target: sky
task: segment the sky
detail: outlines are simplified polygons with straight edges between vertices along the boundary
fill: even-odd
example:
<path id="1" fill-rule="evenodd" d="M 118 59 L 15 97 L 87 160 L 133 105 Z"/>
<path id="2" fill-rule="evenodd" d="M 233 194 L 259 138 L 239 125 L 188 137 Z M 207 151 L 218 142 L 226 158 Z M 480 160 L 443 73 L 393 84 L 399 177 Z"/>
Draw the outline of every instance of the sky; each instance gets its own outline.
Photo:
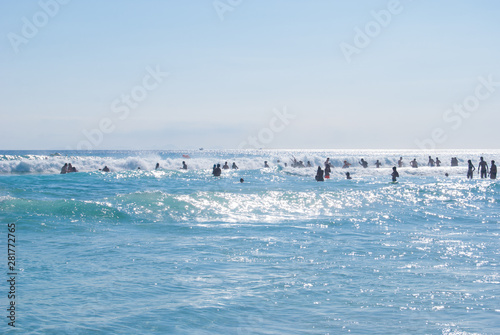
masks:
<path id="1" fill-rule="evenodd" d="M 198 149 L 274 148 L 279 149 L 498 149 L 498 127 L 500 119 L 500 1 L 373 0 L 345 1 L 323 0 L 309 1 L 287 0 L 151 0 L 139 1 L 51 0 L 29 1 L 0 1 L 0 150 Z"/>

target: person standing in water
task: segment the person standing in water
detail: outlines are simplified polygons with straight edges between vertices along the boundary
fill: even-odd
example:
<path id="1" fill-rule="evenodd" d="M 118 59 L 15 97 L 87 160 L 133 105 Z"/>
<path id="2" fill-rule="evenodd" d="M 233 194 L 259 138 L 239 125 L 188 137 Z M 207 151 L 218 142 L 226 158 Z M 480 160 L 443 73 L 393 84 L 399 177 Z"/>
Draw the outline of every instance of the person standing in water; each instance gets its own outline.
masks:
<path id="1" fill-rule="evenodd" d="M 378 168 L 382 165 L 379 161 L 378 159 L 375 163 L 376 168 Z"/>
<path id="2" fill-rule="evenodd" d="M 351 177 L 349 172 L 346 172 L 346 179 L 350 180 L 353 178 Z"/>
<path id="3" fill-rule="evenodd" d="M 264 161 L 264 166 L 265 168 L 269 168 L 269 166 L 267 162 L 268 161 Z"/>
<path id="4" fill-rule="evenodd" d="M 486 178 L 488 173 L 488 164 L 484 161 L 483 157 L 480 157 L 480 161 L 478 165 L 478 175 L 480 172 L 481 178 Z"/>
<path id="5" fill-rule="evenodd" d="M 234 161 L 232 164 L 232 169 L 238 169 L 238 167 Z"/>
<path id="6" fill-rule="evenodd" d="M 400 159 L 398 161 L 398 165 L 399 167 L 403 167 L 404 163 L 403 165 L 403 159 L 401 156 Z"/>
<path id="7" fill-rule="evenodd" d="M 160 164 L 158 163 L 156 163 L 155 170 L 158 170 L 160 168 Z M 183 163 L 184 163 L 184 162 L 183 161 Z"/>
<path id="8" fill-rule="evenodd" d="M 184 160 L 182 163 L 182 169 L 187 170 L 188 168 L 186 163 L 185 162 Z"/>
<path id="9" fill-rule="evenodd" d="M 490 178 L 492 179 L 496 179 L 497 171 L 497 166 L 495 165 L 495 161 L 493 160 L 491 161 L 490 174 Z"/>
<path id="10" fill-rule="evenodd" d="M 68 163 L 65 163 L 61 170 L 60 174 L 66 174 L 68 171 Z"/>
<path id="11" fill-rule="evenodd" d="M 418 168 L 418 164 L 416 160 L 416 157 L 414 160 L 410 162 L 411 167 L 414 168 Z"/>
<path id="12" fill-rule="evenodd" d="M 440 167 L 441 162 L 437 156 L 435 161 L 436 167 Z"/>
<path id="13" fill-rule="evenodd" d="M 362 158 L 359 163 L 363 168 L 367 168 L 368 167 L 368 163 Z"/>
<path id="14" fill-rule="evenodd" d="M 327 164 L 325 167 L 324 171 L 325 177 L 325 179 L 329 179 L 330 177 L 331 167 L 330 169 L 330 164 Z"/>
<path id="15" fill-rule="evenodd" d="M 392 169 L 393 171 L 391 175 L 392 177 L 392 182 L 396 182 L 397 180 L 398 179 L 395 179 L 399 177 L 399 173 L 397 172 L 397 168 L 394 166 Z"/>
<path id="16" fill-rule="evenodd" d="M 468 160 L 468 164 L 467 179 L 473 179 L 473 173 L 475 170 L 475 168 L 471 161 L 472 160 Z"/>
<path id="17" fill-rule="evenodd" d="M 222 168 L 223 169 L 229 169 L 229 166 L 227 161 L 226 161 Z"/>
<path id="18" fill-rule="evenodd" d="M 428 166 L 433 167 L 435 166 L 435 162 L 431 157 L 430 155 L 429 157 Z"/>
<path id="19" fill-rule="evenodd" d="M 324 181 L 323 175 L 323 171 L 320 166 L 318 166 L 317 173 L 315 177 L 316 181 L 321 182 L 319 181 Z"/>
<path id="20" fill-rule="evenodd" d="M 348 167 L 352 164 L 349 163 L 345 160 L 344 159 L 344 163 L 342 167 L 343 168 L 350 168 Z"/>

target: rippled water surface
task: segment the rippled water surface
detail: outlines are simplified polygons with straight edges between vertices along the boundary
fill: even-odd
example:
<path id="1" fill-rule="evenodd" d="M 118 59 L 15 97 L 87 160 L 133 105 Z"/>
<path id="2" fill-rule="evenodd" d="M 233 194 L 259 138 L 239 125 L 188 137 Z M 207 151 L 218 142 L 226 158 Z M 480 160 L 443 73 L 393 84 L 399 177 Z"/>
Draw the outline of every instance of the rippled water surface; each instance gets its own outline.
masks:
<path id="1" fill-rule="evenodd" d="M 6 223 L 16 222 L 18 282 L 16 331 L 29 334 L 100 333 L 135 334 L 343 334 L 499 334 L 500 325 L 500 243 L 500 185 L 489 179 L 465 180 L 465 161 L 484 155 L 487 161 L 500 158 L 500 151 L 439 151 L 442 167 L 424 167 L 427 156 L 417 151 L 336 151 L 95 152 L 65 153 L 55 157 L 43 152 L 0 152 L 0 213 L 4 228 L 2 243 L 6 249 Z M 399 183 L 390 183 L 391 168 L 400 156 L 421 161 L 419 169 L 399 168 Z M 331 178 L 320 184 L 314 180 L 315 170 L 328 156 L 334 164 Z M 241 169 L 224 171 L 219 179 L 211 176 L 211 165 L 228 161 L 237 163 Z M 64 161 L 73 163 L 81 172 L 63 175 L 58 173 Z M 290 157 L 313 163 L 311 168 L 290 168 Z M 353 180 L 346 180 L 340 163 L 350 161 Z M 362 156 L 371 164 L 367 170 L 355 165 Z M 460 167 L 450 167 L 450 157 L 459 156 Z M 379 170 L 372 166 L 377 158 L 384 164 Z M 188 171 L 179 170 L 183 159 L 188 165 Z M 108 164 L 110 174 L 97 170 Z M 1 330 L 11 331 L 4 319 Z M 264 159 L 270 162 L 270 168 L 262 168 Z M 153 170 L 158 161 L 162 169 Z M 8 302 L 4 291 L 3 304 Z"/>

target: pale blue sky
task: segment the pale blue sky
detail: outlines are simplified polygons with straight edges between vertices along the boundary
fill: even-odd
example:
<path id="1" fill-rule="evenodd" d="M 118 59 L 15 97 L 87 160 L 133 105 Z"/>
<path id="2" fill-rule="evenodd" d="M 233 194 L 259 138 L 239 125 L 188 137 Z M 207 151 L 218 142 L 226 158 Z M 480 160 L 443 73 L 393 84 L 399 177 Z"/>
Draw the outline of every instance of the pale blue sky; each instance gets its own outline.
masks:
<path id="1" fill-rule="evenodd" d="M 500 4 L 496 1 L 433 1 L 429 0 L 371 1 L 222 0 L 218 1 L 70 1 L 63 5 L 54 0 L 37 1 L 1 1 L 0 6 L 0 62 L 1 116 L 0 149 L 75 149 L 79 147 L 97 149 L 153 149 L 236 148 L 254 135 L 257 144 L 242 147 L 294 148 L 418 148 L 418 143 L 428 148 L 498 148 L 498 125 L 500 120 Z M 342 43 L 355 47 L 356 28 L 374 28 L 369 45 L 360 47 L 348 62 L 341 48 Z M 123 108 L 122 95 L 129 95 L 134 91 L 148 93 L 126 116 L 111 107 L 117 99 Z M 144 92 L 143 79 L 155 67 L 170 74 L 159 82 L 146 81 L 155 88 Z M 389 13 L 389 8 L 398 8 L 385 26 L 377 22 L 372 12 Z M 285 123 L 277 119 L 274 110 L 284 110 L 295 117 Z M 468 112 L 446 111 L 463 102 L 470 103 Z M 213 3 L 225 4 L 233 9 L 219 15 Z M 98 129 L 105 118 L 106 134 Z M 38 31 L 34 33 L 25 27 L 32 23 Z M 484 86 L 487 80 L 499 83 Z M 436 128 L 439 136 L 432 140 Z"/>

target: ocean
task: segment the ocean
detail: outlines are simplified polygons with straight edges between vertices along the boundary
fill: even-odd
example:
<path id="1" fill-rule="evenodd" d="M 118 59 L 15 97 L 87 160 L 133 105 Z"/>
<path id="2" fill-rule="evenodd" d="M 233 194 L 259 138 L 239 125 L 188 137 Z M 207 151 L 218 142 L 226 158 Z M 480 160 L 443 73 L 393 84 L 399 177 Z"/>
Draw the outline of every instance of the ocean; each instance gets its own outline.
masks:
<path id="1" fill-rule="evenodd" d="M 473 180 L 466 180 L 468 158 L 477 166 L 480 155 L 488 162 L 500 159 L 500 150 L 444 150 L 428 153 L 418 150 L 179 150 L 173 151 L 0 151 L 0 207 L 4 276 L 0 290 L 3 314 L 0 332 L 7 334 L 468 334 L 500 334 L 500 210 L 500 187 L 497 180 L 480 179 L 476 170 Z M 315 182 L 316 169 L 328 156 L 333 164 L 330 180 Z M 220 178 L 212 175 L 213 164 L 236 163 L 240 169 L 223 170 Z M 391 183 L 392 168 L 402 155 L 405 166 L 399 169 L 398 184 Z M 71 163 L 79 173 L 59 174 L 63 163 Z M 442 160 L 441 167 L 426 167 L 429 154 Z M 311 163 L 312 167 L 291 168 L 292 158 Z M 357 163 L 362 157 L 370 164 L 366 170 Z M 420 168 L 409 168 L 409 162 L 416 157 Z M 459 167 L 450 166 L 451 157 L 458 157 Z M 353 165 L 342 170 L 344 159 Z M 383 164 L 379 169 L 373 165 L 377 159 Z M 352 180 L 346 180 L 345 171 L 351 172 Z M 109 173 L 98 170 L 109 166 Z M 189 169 L 181 169 L 184 160 Z"/>

